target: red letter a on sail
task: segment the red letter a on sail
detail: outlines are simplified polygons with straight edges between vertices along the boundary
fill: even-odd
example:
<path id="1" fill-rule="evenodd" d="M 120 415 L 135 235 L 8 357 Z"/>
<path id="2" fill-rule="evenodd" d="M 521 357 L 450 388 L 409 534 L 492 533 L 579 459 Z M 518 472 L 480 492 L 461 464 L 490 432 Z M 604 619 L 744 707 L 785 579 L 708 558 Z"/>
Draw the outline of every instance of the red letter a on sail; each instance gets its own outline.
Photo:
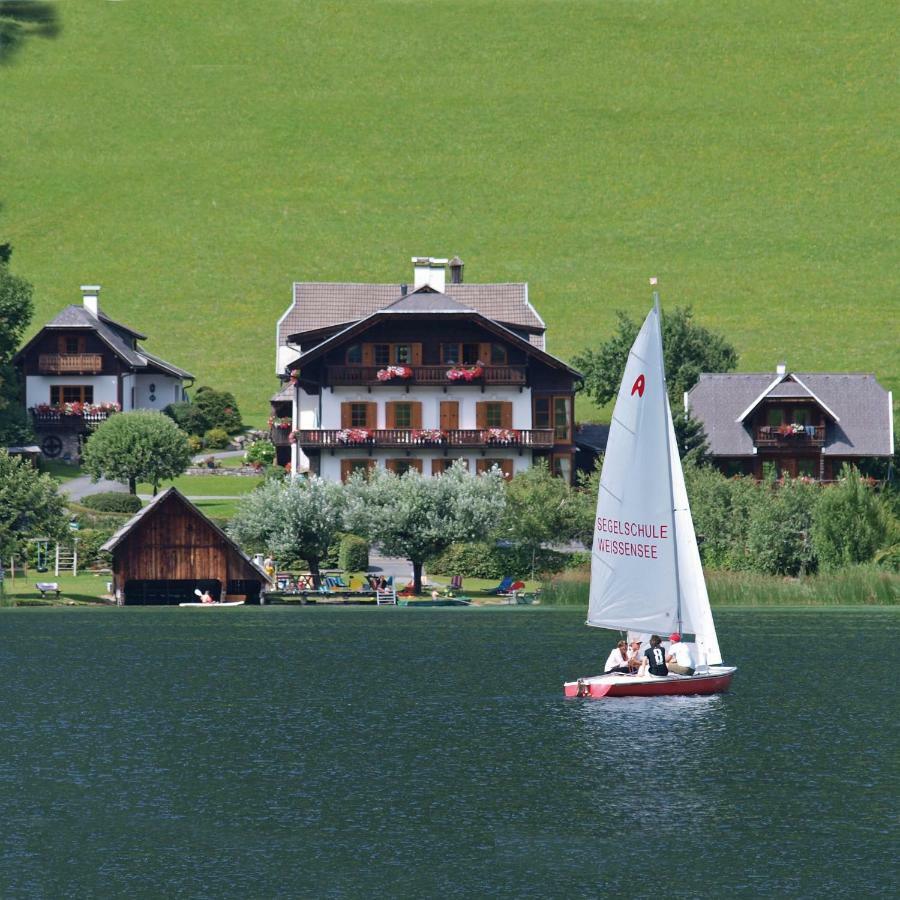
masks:
<path id="1" fill-rule="evenodd" d="M 641 373 L 635 381 L 631 391 L 632 396 L 637 392 L 641 398 L 644 392 L 645 386 L 645 377 Z"/>

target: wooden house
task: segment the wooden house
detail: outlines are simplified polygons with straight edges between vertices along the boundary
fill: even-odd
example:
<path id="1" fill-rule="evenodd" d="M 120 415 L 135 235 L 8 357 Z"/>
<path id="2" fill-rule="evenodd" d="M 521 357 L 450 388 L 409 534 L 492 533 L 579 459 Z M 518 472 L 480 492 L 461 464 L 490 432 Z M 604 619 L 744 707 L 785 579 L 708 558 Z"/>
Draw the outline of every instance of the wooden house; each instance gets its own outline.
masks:
<path id="1" fill-rule="evenodd" d="M 249 603 L 259 603 L 263 587 L 271 584 L 271 580 L 220 527 L 210 520 L 173 486 L 157 496 L 103 545 L 102 549 L 111 553 L 114 591 L 119 603 L 125 605 L 157 604 L 164 605 L 196 600 L 195 589 L 208 590 L 215 599 L 243 599 Z"/>
<path id="2" fill-rule="evenodd" d="M 447 259 L 414 258 L 413 284 L 295 283 L 293 303 L 278 323 L 276 367 L 288 390 L 273 397 L 272 437 L 282 463 L 290 461 L 295 471 L 310 471 L 331 481 L 346 480 L 353 471 L 379 466 L 400 473 L 413 469 L 427 475 L 438 475 L 456 460 L 463 460 L 472 472 L 498 467 L 508 478 L 543 458 L 555 474 L 572 481 L 574 465 L 574 391 L 581 374 L 545 350 L 545 324 L 529 301 L 527 284 L 464 284 L 460 259 L 450 261 L 450 283 L 446 283 Z"/>
<path id="3" fill-rule="evenodd" d="M 775 373 L 751 373 L 703 374 L 685 398 L 686 409 L 704 426 L 713 462 L 727 475 L 752 475 L 759 479 L 769 472 L 776 476 L 805 477 L 826 482 L 837 478 L 844 463 L 857 464 L 864 459 L 890 458 L 894 446 L 892 397 L 871 374 L 837 373 L 793 373 L 780 364 Z"/>
<path id="4" fill-rule="evenodd" d="M 42 328 L 15 356 L 13 362 L 20 372 L 25 389 L 25 401 L 44 456 L 78 458 L 84 438 L 112 413 L 139 409 L 162 410 L 170 404 L 186 399 L 185 384 L 194 378 L 190 373 L 149 353 L 138 342 L 147 336 L 108 317 L 99 306 L 100 286 L 82 286 L 82 305 L 69 305 Z"/>

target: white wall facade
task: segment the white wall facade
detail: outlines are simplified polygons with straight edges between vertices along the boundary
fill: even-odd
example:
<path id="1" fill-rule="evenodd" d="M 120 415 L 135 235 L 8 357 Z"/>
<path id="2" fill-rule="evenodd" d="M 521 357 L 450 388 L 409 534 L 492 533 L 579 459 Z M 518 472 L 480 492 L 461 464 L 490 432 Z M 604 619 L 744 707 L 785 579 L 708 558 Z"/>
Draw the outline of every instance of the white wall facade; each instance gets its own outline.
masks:
<path id="1" fill-rule="evenodd" d="M 50 404 L 50 387 L 60 385 L 93 386 L 93 400 L 94 404 L 105 403 L 118 403 L 117 375 L 94 375 L 56 376 L 28 375 L 26 379 L 26 407 L 30 408 L 39 404 Z"/>
<path id="2" fill-rule="evenodd" d="M 141 373 L 133 376 L 134 399 L 133 408 L 162 411 L 167 406 L 173 403 L 182 401 L 184 393 L 181 379 L 171 376 Z M 128 390 L 128 400 L 132 392 Z"/>
<path id="3" fill-rule="evenodd" d="M 373 459 L 377 468 L 386 468 L 385 460 L 406 458 L 403 449 L 374 449 L 370 457 L 364 453 L 340 449 L 332 456 L 330 450 L 322 449 L 320 461 L 320 477 L 326 480 L 339 482 L 341 478 L 341 459 Z M 469 471 L 476 472 L 476 460 L 483 459 L 508 459 L 513 461 L 513 473 L 517 474 L 528 469 L 532 464 L 532 451 L 524 448 L 520 457 L 518 447 L 488 449 L 483 456 L 478 450 L 466 448 L 450 448 L 446 457 L 450 459 L 461 458 L 467 460 Z M 414 458 L 423 460 L 422 474 L 428 476 L 432 474 L 432 459 L 445 458 L 442 450 L 421 449 L 416 452 Z"/>

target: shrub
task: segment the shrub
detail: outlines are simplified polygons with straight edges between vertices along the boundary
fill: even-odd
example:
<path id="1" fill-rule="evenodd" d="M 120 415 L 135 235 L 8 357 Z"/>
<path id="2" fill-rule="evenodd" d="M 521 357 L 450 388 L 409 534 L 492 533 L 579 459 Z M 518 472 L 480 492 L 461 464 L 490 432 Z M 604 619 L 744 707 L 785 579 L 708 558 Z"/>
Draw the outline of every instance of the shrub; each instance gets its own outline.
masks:
<path id="1" fill-rule="evenodd" d="M 203 449 L 203 442 L 200 436 L 193 434 L 189 434 L 188 439 L 188 445 L 192 453 L 197 453 Z"/>
<path id="2" fill-rule="evenodd" d="M 221 428 L 230 434 L 238 433 L 244 428 L 234 395 L 226 391 L 219 391 L 203 386 L 198 388 L 195 394 L 193 405 L 203 416 L 207 424 L 207 428 Z"/>
<path id="3" fill-rule="evenodd" d="M 82 504 L 90 509 L 102 512 L 127 513 L 135 513 L 141 509 L 142 503 L 139 497 L 130 493 L 103 492 L 86 496 L 82 500 Z"/>
<path id="4" fill-rule="evenodd" d="M 270 440 L 263 439 L 254 442 L 248 447 L 245 453 L 244 460 L 251 464 L 271 465 L 275 458 L 275 447 Z"/>
<path id="5" fill-rule="evenodd" d="M 211 449 L 225 449 L 230 443 L 228 432 L 221 428 L 216 427 L 208 430 L 204 435 L 204 442 L 205 446 Z"/>
<path id="6" fill-rule="evenodd" d="M 456 543 L 440 554 L 426 561 L 428 571 L 450 576 L 456 575 L 481 578 L 525 577 L 531 572 L 532 558 L 532 549 L 524 546 L 501 547 L 488 543 Z M 560 572 L 568 563 L 568 554 L 546 549 L 535 552 L 535 570 L 544 573 Z"/>
<path id="7" fill-rule="evenodd" d="M 199 436 L 203 435 L 214 423 L 210 422 L 202 410 L 187 402 L 171 404 L 164 409 L 164 413 L 174 420 L 181 429 L 190 435 Z"/>
<path id="8" fill-rule="evenodd" d="M 365 539 L 353 534 L 344 534 L 340 539 L 338 559 L 339 568 L 345 571 L 353 572 L 366 571 L 369 563 L 369 544 Z"/>

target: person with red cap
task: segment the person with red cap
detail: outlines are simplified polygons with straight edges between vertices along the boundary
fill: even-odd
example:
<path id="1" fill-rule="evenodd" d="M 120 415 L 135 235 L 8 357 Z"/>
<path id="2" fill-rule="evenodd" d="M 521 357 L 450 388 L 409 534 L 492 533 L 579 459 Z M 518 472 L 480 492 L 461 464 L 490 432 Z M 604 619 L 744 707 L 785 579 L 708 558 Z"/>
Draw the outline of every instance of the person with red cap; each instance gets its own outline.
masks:
<path id="1" fill-rule="evenodd" d="M 679 633 L 672 633 L 669 638 L 670 644 L 669 653 L 666 658 L 666 663 L 670 672 L 683 675 L 692 675 L 696 669 L 690 647 L 681 641 L 681 637 Z"/>

